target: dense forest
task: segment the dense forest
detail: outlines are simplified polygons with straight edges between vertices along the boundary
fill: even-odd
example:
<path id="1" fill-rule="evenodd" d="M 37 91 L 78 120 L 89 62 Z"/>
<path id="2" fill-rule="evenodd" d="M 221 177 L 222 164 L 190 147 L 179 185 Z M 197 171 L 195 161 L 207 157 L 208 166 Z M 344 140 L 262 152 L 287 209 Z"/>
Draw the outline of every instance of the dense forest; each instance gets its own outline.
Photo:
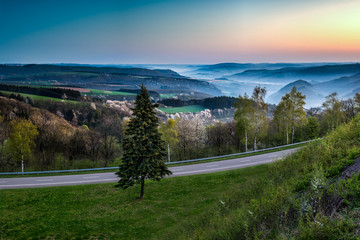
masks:
<path id="1" fill-rule="evenodd" d="M 194 99 L 185 101 L 183 100 L 171 98 L 165 99 L 158 101 L 158 103 L 173 107 L 180 107 L 194 105 L 199 105 L 204 107 L 208 109 L 218 109 L 229 108 L 234 107 L 234 103 L 236 102 L 236 98 L 232 97 L 224 96 L 221 96 L 217 97 L 201 99 Z"/>

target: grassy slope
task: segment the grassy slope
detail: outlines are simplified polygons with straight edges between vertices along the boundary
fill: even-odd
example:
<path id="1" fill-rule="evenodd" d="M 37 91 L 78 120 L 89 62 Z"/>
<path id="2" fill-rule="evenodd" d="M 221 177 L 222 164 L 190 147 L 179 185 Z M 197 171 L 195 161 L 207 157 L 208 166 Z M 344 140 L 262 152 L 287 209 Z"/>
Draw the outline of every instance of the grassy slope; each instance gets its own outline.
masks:
<path id="1" fill-rule="evenodd" d="M 88 93 L 81 93 L 84 95 L 91 95 L 95 96 L 102 95 L 115 95 L 130 96 L 134 96 L 137 94 L 132 93 L 116 91 L 109 91 L 94 89 L 88 89 L 92 92 Z"/>
<path id="2" fill-rule="evenodd" d="M 165 179 L 161 182 L 148 182 L 146 200 L 140 203 L 133 199 L 139 194 L 139 186 L 123 191 L 113 188 L 113 184 L 106 184 L 38 189 L 0 190 L 0 225 L 5 239 L 38 237 L 42 238 L 58 236 L 67 239 L 72 237 L 114 239 L 356 239 L 356 234 L 360 228 L 360 175 L 338 182 L 338 177 L 344 166 L 354 163 L 353 159 L 360 155 L 360 119 L 355 119 L 350 123 L 339 128 L 323 140 L 311 143 L 295 154 L 275 163 L 248 168 L 217 173 Z"/>
<path id="3" fill-rule="evenodd" d="M 246 191 L 246 187 L 256 179 L 265 175 L 268 169 L 267 165 L 224 172 L 184 177 L 168 178 L 158 182 L 147 182 L 145 200 L 141 202 L 135 199 L 139 193 L 139 187 L 130 188 L 125 191 L 114 187 L 114 184 L 104 184 L 64 187 L 8 190 L 0 190 L 0 229 L 2 237 L 6 239 L 17 239 L 37 237 L 42 239 L 48 237 L 67 239 L 74 237 L 82 238 L 117 239 L 172 239 L 181 236 L 187 239 L 187 235 L 193 224 L 197 225 L 198 219 L 206 219 L 209 213 L 220 206 L 220 200 L 224 200 L 236 193 L 242 196 Z"/>
<path id="4" fill-rule="evenodd" d="M 357 118 L 333 132 L 324 140 L 311 143 L 293 155 L 269 165 L 268 174 L 264 177 L 260 176 L 256 185 L 248 186 L 249 192 L 261 191 L 260 195 L 250 198 L 241 195 L 224 203 L 229 208 L 224 210 L 222 215 L 214 216 L 207 221 L 194 227 L 192 238 L 197 239 L 358 239 L 357 235 L 360 230 L 360 175 L 356 175 L 348 180 L 337 180 L 345 167 L 354 163 L 354 159 L 360 155 L 360 120 Z M 240 200 L 245 200 L 245 204 L 231 204 Z"/>
<path id="5" fill-rule="evenodd" d="M 190 105 L 192 106 L 177 107 L 161 108 L 157 108 L 160 110 L 164 112 L 169 114 L 173 113 L 177 113 L 184 112 L 182 113 L 189 112 L 199 112 L 205 110 L 205 108 L 199 105 Z"/>
<path id="6" fill-rule="evenodd" d="M 64 100 L 62 99 L 49 97 L 36 95 L 21 93 L 16 92 L 12 92 L 0 90 L 0 92 L 2 92 L 6 94 L 10 94 L 15 93 L 13 94 L 18 94 L 24 97 L 28 97 L 34 100 L 49 100 L 61 102 L 64 101 L 64 102 L 77 103 L 77 101 L 68 100 Z"/>

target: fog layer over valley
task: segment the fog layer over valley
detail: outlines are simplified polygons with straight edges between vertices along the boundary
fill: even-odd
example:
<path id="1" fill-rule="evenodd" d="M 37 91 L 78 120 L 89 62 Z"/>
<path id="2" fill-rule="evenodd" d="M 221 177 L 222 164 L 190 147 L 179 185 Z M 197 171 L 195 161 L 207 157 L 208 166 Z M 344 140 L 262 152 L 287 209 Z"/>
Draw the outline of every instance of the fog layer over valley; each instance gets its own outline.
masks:
<path id="1" fill-rule="evenodd" d="M 279 103 L 283 95 L 290 92 L 291 88 L 295 85 L 307 98 L 306 107 L 313 107 L 320 106 L 326 96 L 336 91 L 341 99 L 353 97 L 360 88 L 360 64 L 356 63 L 221 63 L 212 65 L 142 65 L 148 68 L 167 68 L 177 72 L 181 75 L 209 82 L 221 90 L 223 95 L 236 97 L 244 94 L 251 95 L 255 86 L 259 86 L 266 87 L 267 91 L 266 101 L 275 104 Z"/>
<path id="2" fill-rule="evenodd" d="M 116 65 L 61 64 L 47 65 L 43 64 L 13 65 L 5 64 L 0 66 L 0 80 L 1 84 L 20 85 L 35 85 L 63 87 L 80 87 L 86 89 L 94 89 L 106 91 L 118 91 L 108 95 L 107 99 L 116 100 L 133 100 L 136 92 L 141 84 L 145 84 L 154 99 L 173 98 L 179 98 L 183 100 L 194 99 L 202 99 L 217 96 L 228 96 L 237 97 L 244 94 L 251 95 L 255 86 L 265 87 L 267 91 L 265 101 L 274 104 L 278 104 L 282 96 L 289 92 L 294 86 L 306 96 L 306 108 L 321 106 L 327 96 L 336 91 L 340 99 L 352 98 L 360 89 L 360 64 L 356 63 L 221 63 L 211 65 L 169 64 L 124 64 Z"/>

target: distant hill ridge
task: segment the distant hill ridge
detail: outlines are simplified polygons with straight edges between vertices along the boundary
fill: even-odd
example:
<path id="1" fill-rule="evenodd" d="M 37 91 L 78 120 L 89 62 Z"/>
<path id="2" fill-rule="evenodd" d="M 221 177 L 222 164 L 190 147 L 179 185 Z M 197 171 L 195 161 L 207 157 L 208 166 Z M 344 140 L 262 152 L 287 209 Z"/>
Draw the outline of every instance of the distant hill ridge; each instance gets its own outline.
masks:
<path id="1" fill-rule="evenodd" d="M 149 90 L 180 89 L 197 92 L 200 92 L 216 96 L 221 95 L 221 91 L 212 84 L 208 82 L 195 79 L 188 78 L 180 75 L 174 71 L 167 69 L 126 68 L 116 67 L 102 67 L 90 66 L 72 65 L 32 64 L 23 65 L 7 64 L 2 64 L 0 67 L 0 82 L 8 84 L 19 85 L 29 85 L 36 84 L 55 85 L 59 86 L 66 85 L 70 85 L 80 87 L 107 90 L 116 90 L 123 88 L 138 89 L 140 84 L 145 84 Z"/>
<path id="2" fill-rule="evenodd" d="M 310 83 L 304 80 L 298 80 L 289 84 L 288 84 L 275 93 L 269 96 L 266 100 L 272 103 L 278 104 L 283 96 L 291 91 L 294 86 L 296 86 L 297 90 L 306 96 L 306 107 L 320 106 L 324 98 L 324 96 L 318 93 L 317 92 L 316 88 Z"/>
<path id="3" fill-rule="evenodd" d="M 244 78 L 248 77 L 255 78 L 292 78 L 299 77 L 297 78 L 305 77 L 309 77 L 315 80 L 322 77 L 327 76 L 338 76 L 351 75 L 360 73 L 360 63 L 354 63 L 352 64 L 325 65 L 323 66 L 299 67 L 288 67 L 277 69 L 266 69 L 246 70 L 242 72 L 234 74 L 227 77 Z"/>
<path id="4" fill-rule="evenodd" d="M 169 69 L 157 69 L 133 68 L 128 68 L 106 67 L 84 66 L 70 66 L 62 65 L 40 64 L 12 65 L 7 64 L 0 64 L 0 75 L 7 76 L 11 75 L 26 74 L 48 73 L 55 72 L 84 72 L 104 74 L 124 74 L 148 76 L 167 77 L 177 77 L 184 78 L 184 77 L 173 71 Z"/>

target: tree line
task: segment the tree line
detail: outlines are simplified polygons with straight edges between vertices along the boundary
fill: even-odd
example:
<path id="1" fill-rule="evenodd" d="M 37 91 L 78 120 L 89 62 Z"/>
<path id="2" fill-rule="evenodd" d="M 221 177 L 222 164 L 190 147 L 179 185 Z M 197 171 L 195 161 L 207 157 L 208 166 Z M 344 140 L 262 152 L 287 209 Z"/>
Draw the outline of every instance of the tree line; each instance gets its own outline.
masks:
<path id="1" fill-rule="evenodd" d="M 194 105 L 200 105 L 208 109 L 218 109 L 229 108 L 233 107 L 235 102 L 236 102 L 236 98 L 232 97 L 224 96 L 220 96 L 218 97 L 209 98 L 201 99 L 194 99 L 185 101 L 183 100 L 171 98 L 165 99 L 158 101 L 158 103 L 173 107 L 180 107 Z"/>
<path id="2" fill-rule="evenodd" d="M 34 87 L 24 86 L 14 85 L 10 85 L 0 84 L 0 90 L 12 92 L 29 94 L 42 96 L 56 98 L 74 100 L 80 100 L 82 97 L 79 91 L 71 90 L 72 89 L 58 88 L 54 88 Z"/>
<path id="3" fill-rule="evenodd" d="M 196 116 L 191 119 L 170 119 L 166 122 L 161 124 L 159 130 L 162 134 L 163 140 L 170 146 L 171 152 L 171 160 L 173 161 L 233 153 L 283 145 L 298 142 L 314 139 L 321 137 L 333 130 L 342 123 L 350 121 L 354 116 L 360 112 L 360 94 L 357 93 L 355 97 L 345 100 L 340 100 L 337 94 L 333 93 L 326 97 L 324 102 L 321 108 L 313 108 L 306 110 L 304 107 L 306 103 L 306 97 L 294 87 L 290 92 L 283 96 L 279 104 L 270 109 L 268 104 L 264 101 L 266 94 L 266 88 L 256 87 L 251 96 L 245 95 L 238 97 L 234 105 L 236 109 L 233 121 L 226 123 L 220 122 L 206 126 L 204 120 Z"/>

